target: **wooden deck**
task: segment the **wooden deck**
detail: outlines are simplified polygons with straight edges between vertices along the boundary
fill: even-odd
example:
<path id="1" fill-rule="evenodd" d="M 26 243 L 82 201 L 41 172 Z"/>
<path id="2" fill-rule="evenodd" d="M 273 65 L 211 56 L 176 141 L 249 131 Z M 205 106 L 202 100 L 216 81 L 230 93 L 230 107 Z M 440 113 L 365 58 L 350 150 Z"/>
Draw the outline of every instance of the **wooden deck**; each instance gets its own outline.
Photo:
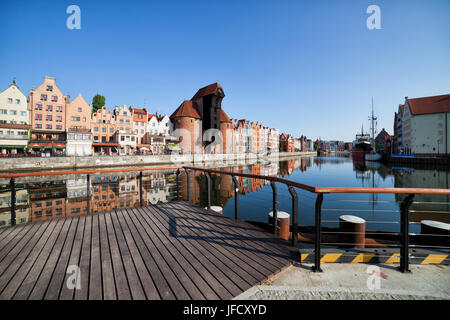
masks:
<path id="1" fill-rule="evenodd" d="M 184 202 L 172 202 L 153 206 L 118 210 L 110 212 L 30 223 L 0 229 L 0 299 L 88 299 L 92 300 L 129 299 L 231 299 L 289 265 L 297 258 L 297 252 L 289 243 L 245 222 L 233 220 Z M 71 265 L 79 266 L 81 289 L 69 289 L 67 283 L 73 275 L 66 272 Z"/>

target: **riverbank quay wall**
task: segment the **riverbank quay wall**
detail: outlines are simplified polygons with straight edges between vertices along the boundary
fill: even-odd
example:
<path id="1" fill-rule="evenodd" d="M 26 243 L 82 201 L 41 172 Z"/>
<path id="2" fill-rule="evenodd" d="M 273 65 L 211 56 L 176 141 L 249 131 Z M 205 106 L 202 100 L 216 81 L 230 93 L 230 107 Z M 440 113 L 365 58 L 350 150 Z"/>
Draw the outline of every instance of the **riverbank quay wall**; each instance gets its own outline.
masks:
<path id="1" fill-rule="evenodd" d="M 122 156 L 97 156 L 75 157 L 51 157 L 47 158 L 43 157 L 21 158 L 4 158 L 0 159 L 0 172 L 36 171 L 43 170 L 68 169 L 77 170 L 77 169 L 96 168 L 126 167 L 131 166 L 161 166 L 189 164 L 203 164 L 223 162 L 230 165 L 243 162 L 265 160 L 271 162 L 288 157 L 313 156 L 316 152 L 282 152 L 280 153 L 273 153 L 269 155 L 248 153 L 249 154 L 195 154 L 173 155 L 144 155 Z"/>
<path id="2" fill-rule="evenodd" d="M 401 165 L 406 166 L 419 165 L 423 167 L 430 167 L 439 166 L 439 167 L 443 166 L 449 168 L 450 166 L 450 156 L 428 157 L 422 157 L 416 156 L 412 157 L 408 156 L 392 156 L 388 155 L 384 158 L 384 162 L 390 165 Z"/>

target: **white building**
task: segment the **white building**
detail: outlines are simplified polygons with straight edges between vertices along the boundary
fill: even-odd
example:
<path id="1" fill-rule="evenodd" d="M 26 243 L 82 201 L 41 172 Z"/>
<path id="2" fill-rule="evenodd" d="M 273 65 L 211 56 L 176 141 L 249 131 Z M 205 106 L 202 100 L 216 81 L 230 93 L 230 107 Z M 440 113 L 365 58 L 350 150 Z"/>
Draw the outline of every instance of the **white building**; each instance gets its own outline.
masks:
<path id="1" fill-rule="evenodd" d="M 90 156 L 93 154 L 92 145 L 93 141 L 92 136 L 90 129 L 73 128 L 68 128 L 67 133 L 66 152 L 67 156 Z"/>
<path id="2" fill-rule="evenodd" d="M 131 155 L 135 154 L 137 145 L 137 135 L 133 133 L 127 133 L 123 130 L 117 130 L 114 136 L 115 136 L 114 141 L 116 141 L 119 145 L 119 155 Z"/>
<path id="3" fill-rule="evenodd" d="M 173 125 L 170 119 L 167 115 L 161 116 L 150 114 L 148 115 L 147 132 L 151 135 L 164 135 L 162 136 L 170 135 L 173 131 Z"/>
<path id="4" fill-rule="evenodd" d="M 450 94 L 437 96 L 427 97 L 411 99 L 405 98 L 404 110 L 402 118 L 402 141 L 404 153 L 409 153 L 421 156 L 425 156 L 441 154 L 450 154 Z"/>
<path id="5" fill-rule="evenodd" d="M 14 80 L 13 82 L 7 89 L 0 93 L 0 154 L 9 154 L 24 153 L 26 147 L 29 139 L 30 117 L 26 96 L 20 91 Z"/>

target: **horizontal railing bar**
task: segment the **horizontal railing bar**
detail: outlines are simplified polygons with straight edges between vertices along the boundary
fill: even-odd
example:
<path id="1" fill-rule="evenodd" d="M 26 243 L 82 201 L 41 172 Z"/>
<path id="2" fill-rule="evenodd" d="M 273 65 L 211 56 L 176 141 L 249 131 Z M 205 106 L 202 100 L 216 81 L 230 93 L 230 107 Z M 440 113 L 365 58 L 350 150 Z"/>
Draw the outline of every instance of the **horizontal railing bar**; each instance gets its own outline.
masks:
<path id="1" fill-rule="evenodd" d="M 232 175 L 236 176 L 268 180 L 281 183 L 314 193 L 375 193 L 408 194 L 433 194 L 450 195 L 450 189 L 415 188 L 374 188 L 352 187 L 316 187 L 273 176 L 266 176 L 228 171 L 224 171 L 213 169 L 209 169 L 187 166 L 182 167 L 187 169 L 219 174 Z"/>
<path id="2" fill-rule="evenodd" d="M 382 223 L 393 224 L 397 224 L 400 222 L 392 221 L 366 221 L 366 223 Z M 325 222 L 331 223 L 329 222 L 333 223 L 337 223 L 341 221 L 338 220 L 322 220 L 323 224 Z"/>
<path id="3" fill-rule="evenodd" d="M 357 211 L 358 212 L 388 212 L 395 213 L 399 213 L 401 212 L 397 210 L 393 210 L 373 209 L 348 209 L 330 208 L 323 208 L 322 211 L 338 211 L 353 212 Z"/>
<path id="4" fill-rule="evenodd" d="M 366 245 L 366 243 L 343 243 L 339 242 L 333 243 L 328 243 L 322 242 L 319 244 L 324 245 L 340 246 L 344 245 L 348 246 L 349 245 Z M 388 247 L 401 247 L 401 245 L 395 244 L 383 244 L 383 246 Z"/>

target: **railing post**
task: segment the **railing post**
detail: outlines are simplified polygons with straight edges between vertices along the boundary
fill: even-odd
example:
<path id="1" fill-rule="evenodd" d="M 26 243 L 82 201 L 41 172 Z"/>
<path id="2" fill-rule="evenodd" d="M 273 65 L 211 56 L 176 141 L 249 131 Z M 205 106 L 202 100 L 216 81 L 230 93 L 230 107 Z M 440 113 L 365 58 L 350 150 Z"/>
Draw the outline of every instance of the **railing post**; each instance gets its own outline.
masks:
<path id="1" fill-rule="evenodd" d="M 187 177 L 187 200 L 189 203 L 191 199 L 190 196 L 190 173 L 189 169 L 185 168 L 185 170 Z"/>
<path id="2" fill-rule="evenodd" d="M 13 227 L 16 223 L 16 196 L 15 179 L 13 178 L 10 179 L 11 195 L 11 224 Z"/>
<path id="3" fill-rule="evenodd" d="M 238 190 L 239 192 L 238 185 L 238 181 L 236 177 L 234 176 L 232 176 L 233 184 L 234 182 L 235 196 L 235 220 L 236 222 L 239 218 L 239 214 L 238 197 Z"/>
<path id="4" fill-rule="evenodd" d="M 87 195 L 87 214 L 90 214 L 90 176 L 88 173 L 86 177 L 87 185 L 87 189 L 86 187 Z"/>
<path id="5" fill-rule="evenodd" d="M 207 208 L 210 209 L 211 207 L 211 196 L 210 192 L 211 184 L 211 178 L 209 173 L 207 172 L 205 172 L 205 173 L 207 180 Z"/>
<path id="6" fill-rule="evenodd" d="M 400 206 L 401 214 L 401 237 L 400 260 L 400 271 L 404 273 L 406 272 L 410 272 L 409 267 L 409 209 L 413 201 L 415 194 L 409 194 L 402 202 Z"/>
<path id="7" fill-rule="evenodd" d="M 315 208 L 315 254 L 314 259 L 315 257 L 315 262 L 314 271 L 317 272 L 322 272 L 320 265 L 321 254 L 320 250 L 321 236 L 321 210 L 323 199 L 323 194 L 319 193 L 316 199 Z"/>
<path id="8" fill-rule="evenodd" d="M 180 169 L 177 169 L 176 174 L 176 184 L 177 196 L 177 200 L 181 199 L 180 198 L 180 194 L 179 181 Z"/>
<path id="9" fill-rule="evenodd" d="M 293 186 L 289 186 L 288 189 L 292 197 L 292 245 L 297 248 L 297 242 L 298 234 L 297 230 L 298 224 L 298 196 Z"/>
<path id="10" fill-rule="evenodd" d="M 142 184 L 143 179 L 143 175 L 142 171 L 140 171 L 139 178 L 139 185 L 140 193 L 139 191 L 140 197 L 140 207 L 144 206 L 143 205 L 143 182 Z"/>
<path id="11" fill-rule="evenodd" d="M 273 192 L 273 232 L 276 236 L 278 227 L 277 208 L 277 190 L 276 183 L 273 181 L 270 182 Z"/>

